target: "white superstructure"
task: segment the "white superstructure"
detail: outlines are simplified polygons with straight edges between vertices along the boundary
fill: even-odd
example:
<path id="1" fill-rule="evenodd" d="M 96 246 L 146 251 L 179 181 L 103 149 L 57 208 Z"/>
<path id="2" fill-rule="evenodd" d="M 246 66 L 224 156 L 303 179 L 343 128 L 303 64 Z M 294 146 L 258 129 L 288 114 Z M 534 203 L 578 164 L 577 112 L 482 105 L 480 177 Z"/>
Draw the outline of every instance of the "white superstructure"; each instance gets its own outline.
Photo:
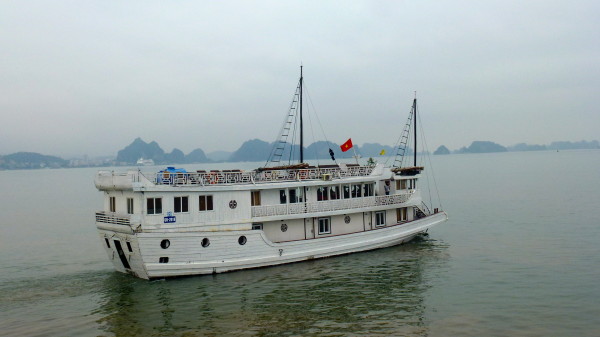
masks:
<path id="1" fill-rule="evenodd" d="M 342 165 L 336 166 L 244 171 L 237 170 L 217 171 L 143 173 L 139 170 L 120 173 L 100 170 L 95 179 L 96 187 L 105 193 L 104 210 L 96 213 L 96 222 L 104 248 L 116 269 L 146 279 L 199 274 L 207 274 L 293 262 L 367 250 L 399 244 L 411 240 L 414 236 L 447 219 L 446 213 L 426 208 L 417 187 L 422 166 L 393 171 L 379 164 L 375 166 Z"/>

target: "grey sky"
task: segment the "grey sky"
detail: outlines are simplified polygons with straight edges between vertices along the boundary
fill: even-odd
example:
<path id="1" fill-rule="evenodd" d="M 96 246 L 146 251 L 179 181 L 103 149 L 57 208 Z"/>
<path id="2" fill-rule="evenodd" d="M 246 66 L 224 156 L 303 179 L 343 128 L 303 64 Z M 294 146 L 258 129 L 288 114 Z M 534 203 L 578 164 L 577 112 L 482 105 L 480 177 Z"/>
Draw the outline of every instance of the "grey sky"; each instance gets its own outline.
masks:
<path id="1" fill-rule="evenodd" d="M 351 136 L 355 144 L 375 142 L 392 145 L 397 139 L 410 109 L 413 92 L 417 91 L 420 110 L 430 150 L 444 143 L 452 150 L 476 140 L 491 140 L 508 146 L 518 142 L 548 143 L 554 140 L 599 140 L 600 116 L 597 99 L 600 89 L 600 2 L 596 1 L 501 1 L 52 1 L 0 1 L 0 154 L 29 151 L 66 156 L 81 154 L 110 156 L 139 136 L 146 141 L 156 140 L 167 152 L 176 146 L 186 153 L 196 148 L 233 151 L 247 139 L 275 140 L 296 85 L 301 61 L 305 67 L 305 79 L 310 97 L 330 141 L 341 143 Z"/>

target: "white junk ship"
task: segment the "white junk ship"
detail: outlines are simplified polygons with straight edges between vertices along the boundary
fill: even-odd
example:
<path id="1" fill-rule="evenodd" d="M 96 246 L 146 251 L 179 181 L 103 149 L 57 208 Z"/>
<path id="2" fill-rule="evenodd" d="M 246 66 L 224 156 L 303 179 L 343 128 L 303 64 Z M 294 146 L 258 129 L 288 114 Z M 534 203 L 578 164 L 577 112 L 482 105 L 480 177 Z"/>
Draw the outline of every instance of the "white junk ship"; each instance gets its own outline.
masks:
<path id="1" fill-rule="evenodd" d="M 447 219 L 446 213 L 426 206 L 417 187 L 424 167 L 416 165 L 416 98 L 397 149 L 403 159 L 410 130 L 414 124 L 414 164 L 404 168 L 397 156 L 393 166 L 372 163 L 364 165 L 337 163 L 330 149 L 335 164 L 311 166 L 303 160 L 302 113 L 302 95 L 303 79 L 302 74 L 279 140 L 272 150 L 269 163 L 282 162 L 285 146 L 290 146 L 286 129 L 300 116 L 299 164 L 259 168 L 251 171 L 231 170 L 189 172 L 171 167 L 159 172 L 147 173 L 137 170 L 125 172 L 101 171 L 96 174 L 95 185 L 105 196 L 104 209 L 96 213 L 96 224 L 102 244 L 116 270 L 147 279 L 200 274 L 209 274 L 295 262 L 386 247 L 406 242 Z"/>

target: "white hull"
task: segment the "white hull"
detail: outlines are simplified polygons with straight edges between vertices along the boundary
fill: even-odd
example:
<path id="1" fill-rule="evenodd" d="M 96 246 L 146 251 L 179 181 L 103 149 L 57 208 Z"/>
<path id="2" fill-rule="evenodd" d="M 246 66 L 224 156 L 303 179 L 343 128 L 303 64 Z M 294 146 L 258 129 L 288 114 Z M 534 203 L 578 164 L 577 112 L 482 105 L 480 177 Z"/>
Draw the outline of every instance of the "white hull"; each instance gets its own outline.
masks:
<path id="1" fill-rule="evenodd" d="M 363 251 L 396 245 L 409 241 L 429 228 L 448 219 L 446 213 L 441 212 L 423 218 L 395 225 L 353 233 L 313 239 L 274 243 L 267 238 L 262 230 L 222 231 L 215 231 L 120 233 L 99 228 L 104 247 L 116 270 L 133 274 L 139 277 L 147 279 L 181 276 L 219 273 L 243 269 L 270 266 Z M 160 241 L 169 239 L 170 245 L 167 250 L 160 247 Z M 157 263 L 160 257 L 166 255 L 168 249 L 169 263 Z M 247 244 L 240 245 L 237 240 L 241 235 L 247 238 Z M 202 247 L 201 241 L 206 238 L 210 240 L 209 247 Z M 118 256 L 117 240 L 121 248 L 123 259 Z M 110 249 L 105 243 L 106 237 L 110 236 Z M 124 258 L 130 268 L 124 268 Z"/>

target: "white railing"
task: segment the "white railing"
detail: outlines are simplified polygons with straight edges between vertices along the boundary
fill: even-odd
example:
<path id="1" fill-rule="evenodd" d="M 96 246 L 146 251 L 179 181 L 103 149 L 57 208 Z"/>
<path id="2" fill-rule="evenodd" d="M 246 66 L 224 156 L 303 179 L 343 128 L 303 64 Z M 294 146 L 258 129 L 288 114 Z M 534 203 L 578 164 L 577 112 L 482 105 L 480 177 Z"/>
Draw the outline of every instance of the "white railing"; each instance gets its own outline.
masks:
<path id="1" fill-rule="evenodd" d="M 324 179 L 332 179 L 359 176 L 368 176 L 373 171 L 374 167 L 370 166 L 351 166 L 343 168 L 338 167 L 330 168 L 318 168 L 275 170 L 251 171 L 222 171 L 200 172 L 174 173 L 142 173 L 148 180 L 159 185 L 200 185 L 227 184 L 262 183 L 288 181 L 294 181 Z"/>
<path id="2" fill-rule="evenodd" d="M 394 205 L 406 203 L 412 195 L 410 191 L 409 193 L 381 196 L 366 197 L 360 198 L 323 201 L 308 203 L 299 203 L 263 206 L 252 206 L 252 216 L 257 217 L 280 216 L 307 213 L 314 213 L 336 211 L 341 210 L 363 208 L 388 205 Z"/>
<path id="3" fill-rule="evenodd" d="M 122 215 L 118 216 L 112 213 L 101 212 L 97 212 L 95 216 L 96 216 L 96 222 L 113 224 L 122 225 L 130 225 L 130 217 L 128 216 L 124 216 Z"/>

